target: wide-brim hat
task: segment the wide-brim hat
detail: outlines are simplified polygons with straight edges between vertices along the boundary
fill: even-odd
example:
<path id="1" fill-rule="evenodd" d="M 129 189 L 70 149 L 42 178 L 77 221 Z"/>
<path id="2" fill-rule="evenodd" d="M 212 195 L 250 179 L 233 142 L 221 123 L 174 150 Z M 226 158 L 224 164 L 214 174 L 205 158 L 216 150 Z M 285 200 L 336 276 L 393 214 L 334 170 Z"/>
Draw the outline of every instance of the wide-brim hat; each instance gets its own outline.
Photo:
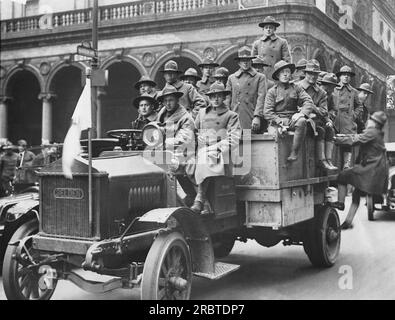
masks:
<path id="1" fill-rule="evenodd" d="M 175 61 L 171 60 L 170 59 L 165 65 L 163 70 L 161 70 L 159 71 L 163 73 L 167 72 L 182 73 L 184 72 L 180 70 L 179 71 L 178 65 Z"/>
<path id="2" fill-rule="evenodd" d="M 350 74 L 353 78 L 355 75 L 356 74 L 352 71 L 351 67 L 347 66 L 343 66 L 337 74 L 336 72 L 336 76 L 339 77 L 344 74 Z"/>
<path id="3" fill-rule="evenodd" d="M 274 67 L 274 71 L 272 75 L 272 78 L 275 80 L 279 80 L 278 77 L 279 72 L 284 69 L 289 68 L 291 69 L 291 73 L 295 73 L 294 72 L 296 68 L 295 64 L 286 62 L 287 61 L 281 60 L 275 64 Z"/>
<path id="4" fill-rule="evenodd" d="M 374 94 L 374 92 L 373 92 L 371 87 L 370 84 L 366 83 L 362 83 L 364 84 L 361 84 L 359 88 L 356 89 L 359 91 L 364 91 L 370 94 Z"/>
<path id="5" fill-rule="evenodd" d="M 303 70 L 307 73 L 310 73 L 319 74 L 323 71 L 320 70 L 320 65 L 316 62 L 311 60 L 306 63 L 306 68 Z"/>
<path id="6" fill-rule="evenodd" d="M 224 67 L 219 67 L 221 68 L 217 68 L 213 76 L 213 78 L 217 79 L 224 78 L 228 78 L 229 76 L 229 71 L 228 69 Z"/>
<path id="7" fill-rule="evenodd" d="M 235 57 L 235 60 L 247 59 L 252 60 L 256 58 L 257 57 L 252 55 L 252 51 L 248 46 L 244 46 L 238 50 L 238 55 L 239 56 Z"/>
<path id="8" fill-rule="evenodd" d="M 192 77 L 196 79 L 197 80 L 201 80 L 201 78 L 198 74 L 197 70 L 193 68 L 190 68 L 186 70 L 184 74 L 180 76 L 180 79 L 183 80 L 189 77 Z"/>
<path id="9" fill-rule="evenodd" d="M 252 61 L 253 67 L 254 65 L 259 66 L 257 65 L 262 66 L 270 67 L 271 65 L 269 64 L 264 60 L 260 57 L 259 56 L 255 58 Z"/>
<path id="10" fill-rule="evenodd" d="M 260 23 L 259 22 L 259 27 L 263 28 L 266 25 L 273 25 L 277 27 L 279 27 L 281 24 L 277 21 L 276 21 L 274 17 L 270 16 L 266 16 L 268 17 L 265 17 L 264 21 Z"/>
<path id="11" fill-rule="evenodd" d="M 156 82 L 149 77 L 150 76 L 143 75 L 138 82 L 135 83 L 134 87 L 138 90 L 141 84 L 146 83 L 150 84 L 152 87 L 156 87 L 157 86 Z"/>
<path id="12" fill-rule="evenodd" d="M 205 58 L 202 63 L 199 64 L 198 67 L 202 68 L 206 66 L 209 66 L 214 67 L 214 68 L 219 66 L 219 64 L 215 62 L 214 61 L 213 59 L 209 58 Z"/>
<path id="13" fill-rule="evenodd" d="M 305 59 L 303 58 L 299 60 L 296 65 L 296 70 L 298 70 L 305 69 L 308 61 Z"/>
<path id="14" fill-rule="evenodd" d="M 371 119 L 377 123 L 383 126 L 384 126 L 387 121 L 387 115 L 382 111 L 376 111 L 378 112 L 374 112 L 370 117 L 370 119 Z"/>
<path id="15" fill-rule="evenodd" d="M 340 87 L 338 80 L 335 74 L 331 73 L 329 73 L 325 75 L 320 81 L 321 84 L 326 84 L 333 85 L 339 87 Z"/>
<path id="16" fill-rule="evenodd" d="M 231 93 L 231 91 L 226 89 L 223 83 L 216 82 L 211 85 L 209 90 L 206 94 L 207 96 L 211 96 L 213 94 L 222 93 L 226 95 L 232 94 Z"/>
<path id="17" fill-rule="evenodd" d="M 154 108 L 156 109 L 158 105 L 158 101 L 155 98 L 148 94 L 144 94 L 134 99 L 133 104 L 135 108 L 139 108 L 139 103 L 144 100 L 146 100 L 153 104 Z"/>
<path id="18" fill-rule="evenodd" d="M 167 84 L 163 89 L 159 96 L 157 98 L 158 101 L 161 101 L 167 96 L 173 95 L 177 97 L 177 98 L 181 98 L 184 94 L 176 89 L 174 86 Z"/>

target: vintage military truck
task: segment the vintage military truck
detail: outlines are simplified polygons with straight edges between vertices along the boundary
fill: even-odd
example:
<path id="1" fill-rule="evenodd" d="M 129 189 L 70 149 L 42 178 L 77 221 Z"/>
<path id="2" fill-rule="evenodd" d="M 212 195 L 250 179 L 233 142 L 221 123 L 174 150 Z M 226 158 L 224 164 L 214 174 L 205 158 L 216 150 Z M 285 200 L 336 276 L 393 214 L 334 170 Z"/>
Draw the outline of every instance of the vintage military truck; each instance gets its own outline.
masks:
<path id="1" fill-rule="evenodd" d="M 89 210 L 88 159 L 81 158 L 74 163 L 72 181 L 63 176 L 60 162 L 55 162 L 40 172 L 40 222 L 29 222 L 19 228 L 9 243 L 4 261 L 3 278 L 5 292 L 8 299 L 50 299 L 59 279 L 67 279 L 88 292 L 105 292 L 120 288 L 141 288 L 141 299 L 190 299 L 193 275 L 217 280 L 240 267 L 215 260 L 229 254 L 236 240 L 254 239 L 263 246 L 270 247 L 282 241 L 287 245 L 303 245 L 307 255 L 315 267 L 331 267 L 339 255 L 341 234 L 338 214 L 325 200 L 325 191 L 333 177 L 321 176 L 316 170 L 313 138 L 307 138 L 299 160 L 293 163 L 286 163 L 292 139 L 291 135 L 280 136 L 277 132 L 258 135 L 243 140 L 243 166 L 249 170 L 233 178 L 219 177 L 213 179 L 208 193 L 211 211 L 207 214 L 196 214 L 182 204 L 182 198 L 177 196 L 177 182 L 173 173 L 178 163 L 171 152 L 164 150 L 151 157 L 148 150 L 137 147 L 134 138 L 137 133 L 149 147 L 162 133 L 158 126 L 148 125 L 142 133 L 128 129 L 109 132 L 110 137 L 117 138 L 94 154 L 92 162 L 92 210 Z M 81 268 L 102 275 L 112 276 L 110 280 L 102 282 L 87 280 L 77 272 Z"/>

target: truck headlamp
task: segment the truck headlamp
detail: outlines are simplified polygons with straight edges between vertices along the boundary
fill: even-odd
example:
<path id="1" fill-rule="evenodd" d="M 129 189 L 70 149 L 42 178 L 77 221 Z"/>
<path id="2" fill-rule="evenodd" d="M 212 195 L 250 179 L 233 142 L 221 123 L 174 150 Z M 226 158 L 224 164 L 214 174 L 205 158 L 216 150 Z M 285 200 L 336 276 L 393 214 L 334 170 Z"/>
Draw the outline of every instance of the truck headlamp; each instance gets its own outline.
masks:
<path id="1" fill-rule="evenodd" d="M 157 123 L 148 123 L 144 128 L 142 133 L 143 141 L 148 147 L 156 147 L 162 144 L 163 142 L 164 132 L 164 128 L 160 127 Z"/>

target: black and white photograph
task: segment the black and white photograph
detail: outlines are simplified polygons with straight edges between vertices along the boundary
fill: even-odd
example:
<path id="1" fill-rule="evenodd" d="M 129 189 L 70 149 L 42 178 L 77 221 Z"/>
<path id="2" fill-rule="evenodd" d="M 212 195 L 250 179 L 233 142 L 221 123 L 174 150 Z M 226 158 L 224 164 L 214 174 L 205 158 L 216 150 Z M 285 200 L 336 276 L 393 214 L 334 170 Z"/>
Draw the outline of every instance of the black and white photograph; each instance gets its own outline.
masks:
<path id="1" fill-rule="evenodd" d="M 298 300 L 395 300 L 395 0 L 0 0 L 0 300 L 122 300 L 141 304 L 144 319 L 156 316 L 164 318 L 231 317 L 252 319 L 252 308 L 247 301 Z M 158 300 L 191 300 L 195 303 L 164 304 Z"/>

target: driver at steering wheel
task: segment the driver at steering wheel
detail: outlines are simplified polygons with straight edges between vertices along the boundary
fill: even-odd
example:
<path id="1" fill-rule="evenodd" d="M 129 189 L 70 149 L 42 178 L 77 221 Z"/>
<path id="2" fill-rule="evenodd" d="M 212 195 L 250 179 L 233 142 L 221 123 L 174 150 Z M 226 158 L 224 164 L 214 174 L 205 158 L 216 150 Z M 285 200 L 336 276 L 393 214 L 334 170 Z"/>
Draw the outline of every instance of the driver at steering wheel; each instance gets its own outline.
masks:
<path id="1" fill-rule="evenodd" d="M 164 127 L 166 139 L 165 140 L 165 149 L 170 151 L 177 155 L 181 155 L 184 160 L 180 169 L 175 174 L 178 181 L 186 195 L 184 201 L 187 206 L 191 206 L 196 196 L 196 192 L 193 184 L 186 172 L 185 165 L 189 155 L 195 153 L 195 126 L 194 121 L 191 115 L 184 106 L 180 105 L 179 100 L 184 94 L 174 87 L 167 84 L 158 98 L 159 102 L 164 106 L 158 115 L 158 122 L 162 124 Z"/>
<path id="2" fill-rule="evenodd" d="M 158 115 L 156 111 L 158 105 L 158 101 L 149 94 L 144 93 L 140 96 L 134 99 L 133 103 L 134 107 L 138 109 L 138 118 L 133 121 L 131 125 L 131 129 L 135 129 L 142 130 L 144 126 L 151 122 L 156 121 Z"/>

